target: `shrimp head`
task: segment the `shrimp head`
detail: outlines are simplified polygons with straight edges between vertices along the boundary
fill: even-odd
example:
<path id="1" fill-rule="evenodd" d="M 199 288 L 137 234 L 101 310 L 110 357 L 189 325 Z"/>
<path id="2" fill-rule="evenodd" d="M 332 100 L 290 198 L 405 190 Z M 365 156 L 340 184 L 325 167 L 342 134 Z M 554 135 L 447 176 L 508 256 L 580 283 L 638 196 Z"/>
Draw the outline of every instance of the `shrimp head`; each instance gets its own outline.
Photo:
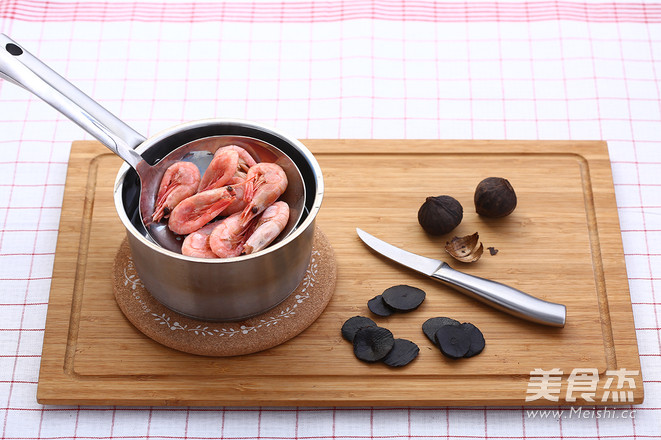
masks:
<path id="1" fill-rule="evenodd" d="M 164 218 L 169 217 L 170 212 L 182 201 L 191 195 L 195 194 L 200 181 L 200 173 L 196 165 L 192 163 L 183 161 L 175 163 L 167 168 L 161 181 L 157 195 L 154 212 L 152 216 L 152 221 L 157 222 Z"/>
<path id="2" fill-rule="evenodd" d="M 245 149 L 240 147 L 236 145 L 227 145 L 229 146 L 222 147 L 215 151 L 215 155 L 227 150 L 236 151 L 239 157 L 237 172 L 247 173 L 250 167 L 256 165 L 256 162 L 252 156 Z"/>
<path id="3" fill-rule="evenodd" d="M 257 222 L 254 227 L 254 231 L 247 239 L 242 251 L 246 254 L 257 252 L 265 248 L 275 240 L 285 228 L 289 219 L 289 207 L 287 203 L 279 200 L 265 210 Z"/>
<path id="4" fill-rule="evenodd" d="M 256 216 L 263 212 L 266 208 L 272 204 L 283 194 L 287 187 L 288 183 L 287 177 L 283 169 L 278 164 L 262 162 L 257 164 L 249 169 L 246 180 L 244 191 L 244 200 L 248 203 L 242 212 L 241 221 L 244 226 Z"/>
<path id="5" fill-rule="evenodd" d="M 198 187 L 198 192 L 202 192 L 206 190 L 218 188 L 224 186 L 234 175 L 238 167 L 239 157 L 237 152 L 232 150 L 224 150 L 215 154 L 207 169 L 202 177 Z"/>
<path id="6" fill-rule="evenodd" d="M 240 256 L 243 252 L 243 244 L 245 243 L 247 228 L 241 225 L 240 213 L 236 213 L 221 221 L 216 228 L 214 228 L 209 237 L 209 245 L 211 250 L 217 257 L 226 258 Z"/>

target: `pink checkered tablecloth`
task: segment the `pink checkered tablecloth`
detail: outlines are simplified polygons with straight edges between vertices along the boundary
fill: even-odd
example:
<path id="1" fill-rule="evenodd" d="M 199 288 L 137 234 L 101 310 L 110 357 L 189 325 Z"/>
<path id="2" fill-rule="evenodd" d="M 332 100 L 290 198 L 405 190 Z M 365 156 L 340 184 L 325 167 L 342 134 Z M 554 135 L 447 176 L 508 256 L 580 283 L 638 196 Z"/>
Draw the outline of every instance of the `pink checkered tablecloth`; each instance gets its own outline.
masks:
<path id="1" fill-rule="evenodd" d="M 144 135 L 184 121 L 213 117 L 243 118 L 267 123 L 300 138 L 503 139 L 599 139 L 608 140 L 644 379 L 645 404 L 631 408 L 636 417 L 575 419 L 533 416 L 524 408 L 189 408 L 43 407 L 35 400 L 41 349 L 70 142 L 91 137 L 38 99 L 6 81 L 0 81 L 0 395 L 0 431 L 2 439 L 315 439 L 424 439 L 661 438 L 661 3 L 619 1 L 435 2 L 426 0 L 264 1 L 121 1 L 0 0 L 0 32 L 5 32 Z"/>

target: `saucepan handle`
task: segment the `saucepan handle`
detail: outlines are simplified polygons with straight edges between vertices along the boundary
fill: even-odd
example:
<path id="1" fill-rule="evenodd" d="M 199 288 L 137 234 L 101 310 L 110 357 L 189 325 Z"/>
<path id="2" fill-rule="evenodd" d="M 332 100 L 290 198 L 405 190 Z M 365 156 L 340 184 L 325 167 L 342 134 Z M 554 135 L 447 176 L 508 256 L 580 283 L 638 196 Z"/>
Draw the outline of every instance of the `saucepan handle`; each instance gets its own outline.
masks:
<path id="1" fill-rule="evenodd" d="M 144 142 L 145 138 L 96 102 L 26 50 L 10 38 L 4 34 L 0 34 L 0 77 L 20 86 L 34 94 L 66 116 L 135 168 L 142 158 L 133 148 Z"/>

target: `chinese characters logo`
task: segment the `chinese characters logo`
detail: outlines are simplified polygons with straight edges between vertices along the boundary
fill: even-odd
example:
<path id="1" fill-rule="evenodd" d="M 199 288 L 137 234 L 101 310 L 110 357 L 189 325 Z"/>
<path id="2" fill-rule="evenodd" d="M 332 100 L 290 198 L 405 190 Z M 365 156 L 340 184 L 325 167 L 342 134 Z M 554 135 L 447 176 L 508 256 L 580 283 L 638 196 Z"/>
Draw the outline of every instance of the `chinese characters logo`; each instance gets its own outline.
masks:
<path id="1" fill-rule="evenodd" d="M 566 381 L 567 386 L 564 397 L 567 402 L 575 402 L 578 396 L 588 402 L 618 402 L 622 403 L 634 401 L 633 391 L 636 387 L 634 377 L 639 374 L 639 370 L 630 370 L 622 369 L 605 371 L 607 378 L 602 389 L 598 390 L 599 374 L 597 368 L 574 368 Z M 530 372 L 530 378 L 527 391 L 526 402 L 542 399 L 558 402 L 561 394 L 563 370 L 555 368 L 550 370 L 536 369 Z"/>

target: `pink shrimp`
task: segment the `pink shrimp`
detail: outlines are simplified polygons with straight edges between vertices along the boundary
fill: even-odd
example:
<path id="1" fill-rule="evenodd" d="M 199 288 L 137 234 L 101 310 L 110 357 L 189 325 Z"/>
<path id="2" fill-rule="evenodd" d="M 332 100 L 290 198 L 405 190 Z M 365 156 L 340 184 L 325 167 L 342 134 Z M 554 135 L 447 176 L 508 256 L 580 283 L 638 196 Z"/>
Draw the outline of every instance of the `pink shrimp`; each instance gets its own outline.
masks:
<path id="1" fill-rule="evenodd" d="M 200 181 L 200 173 L 196 165 L 190 162 L 185 162 L 176 162 L 167 169 L 162 178 L 156 200 L 154 212 L 152 216 L 153 221 L 158 222 L 163 218 L 167 218 L 172 210 L 182 201 L 195 193 Z"/>
<path id="2" fill-rule="evenodd" d="M 224 186 L 234 175 L 237 169 L 239 161 L 239 156 L 237 152 L 232 150 L 223 150 L 219 149 L 214 156 L 207 169 L 202 177 L 196 192 L 202 192 L 206 190 L 218 188 Z"/>
<path id="3" fill-rule="evenodd" d="M 244 149 L 236 145 L 229 145 L 216 150 L 214 157 L 201 180 L 198 190 L 198 192 L 223 186 L 229 183 L 232 176 L 245 177 L 250 167 L 254 166 L 256 163 L 252 156 Z"/>
<path id="4" fill-rule="evenodd" d="M 239 156 L 239 161 L 237 170 L 237 174 L 239 172 L 247 173 L 250 167 L 256 165 L 256 161 L 254 159 L 245 149 L 240 147 L 236 145 L 227 145 L 229 146 L 222 147 L 217 150 L 215 154 L 217 154 L 223 150 L 227 150 L 236 151 Z"/>
<path id="5" fill-rule="evenodd" d="M 246 233 L 248 228 L 241 226 L 241 214 L 237 212 L 221 221 L 219 225 L 212 231 L 209 237 L 209 244 L 210 248 L 217 257 L 226 258 L 240 256 L 243 252 L 243 245 L 246 239 Z"/>
<path id="6" fill-rule="evenodd" d="M 289 207 L 287 203 L 283 201 L 279 201 L 265 209 L 261 216 L 254 226 L 254 230 L 248 238 L 243 247 L 244 254 L 249 254 L 260 251 L 268 246 L 285 228 L 289 219 Z"/>
<path id="7" fill-rule="evenodd" d="M 213 223 L 210 223 L 198 230 L 188 235 L 183 241 L 181 251 L 183 255 L 187 256 L 203 258 L 217 258 L 216 256 L 209 246 L 209 234 L 219 225 L 218 221 Z"/>
<path id="8" fill-rule="evenodd" d="M 276 164 L 263 162 L 257 164 L 249 169 L 246 180 L 245 189 L 243 198 L 248 202 L 242 213 L 241 220 L 243 226 L 247 225 L 249 221 L 262 212 L 269 206 L 275 202 L 286 189 L 288 184 L 287 176 L 282 168 Z"/>
<path id="9" fill-rule="evenodd" d="M 248 203 L 244 200 L 245 184 L 245 175 L 243 172 L 244 176 L 242 177 L 236 175 L 229 180 L 228 185 L 232 186 L 235 190 L 235 200 L 223 211 L 223 215 L 230 215 L 243 210 Z"/>
<path id="10" fill-rule="evenodd" d="M 194 232 L 201 228 L 220 214 L 235 200 L 236 190 L 231 186 L 227 186 L 198 193 L 184 200 L 171 212 L 168 226 L 173 233 L 184 235 Z"/>

